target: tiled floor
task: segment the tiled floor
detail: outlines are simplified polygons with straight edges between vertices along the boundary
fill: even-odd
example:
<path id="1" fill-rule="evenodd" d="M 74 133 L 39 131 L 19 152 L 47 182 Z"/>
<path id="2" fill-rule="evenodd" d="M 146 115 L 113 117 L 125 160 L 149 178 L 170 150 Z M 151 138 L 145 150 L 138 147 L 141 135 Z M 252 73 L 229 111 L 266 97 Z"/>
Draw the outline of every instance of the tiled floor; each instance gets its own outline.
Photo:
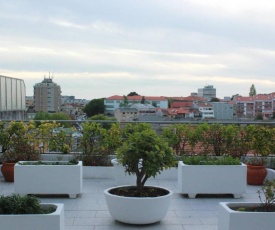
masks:
<path id="1" fill-rule="evenodd" d="M 229 196 L 200 196 L 194 199 L 190 199 L 178 193 L 176 180 L 149 180 L 146 185 L 158 185 L 170 189 L 174 192 L 169 211 L 166 217 L 161 221 L 152 225 L 138 226 L 126 225 L 114 220 L 110 215 L 108 211 L 103 193 L 104 189 L 115 186 L 115 181 L 110 179 L 84 179 L 83 193 L 75 199 L 70 199 L 65 196 L 52 197 L 50 198 L 40 197 L 41 201 L 45 203 L 51 202 L 60 203 L 64 203 L 65 209 L 65 216 L 66 230 L 110 230 L 131 229 L 168 230 L 217 230 L 218 218 L 218 206 L 219 202 L 229 201 L 234 202 L 244 202 L 259 201 L 256 191 L 261 187 L 255 186 L 247 186 L 247 190 L 241 199 L 235 199 Z M 14 190 L 13 183 L 4 182 L 3 177 L 0 177 L 0 194 L 5 195 L 13 194 Z"/>

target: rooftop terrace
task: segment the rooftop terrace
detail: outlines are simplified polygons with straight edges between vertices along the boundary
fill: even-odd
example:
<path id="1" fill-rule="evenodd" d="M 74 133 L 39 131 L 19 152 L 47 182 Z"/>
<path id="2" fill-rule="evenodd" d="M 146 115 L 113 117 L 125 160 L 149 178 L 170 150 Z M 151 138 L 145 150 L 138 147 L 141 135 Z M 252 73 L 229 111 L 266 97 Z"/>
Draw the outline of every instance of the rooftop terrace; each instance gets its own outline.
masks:
<path id="1" fill-rule="evenodd" d="M 75 199 L 70 199 L 66 196 L 54 196 L 48 197 L 46 196 L 40 197 L 42 203 L 64 203 L 65 209 L 65 218 L 66 230 L 111 230 L 132 229 L 179 230 L 218 230 L 218 206 L 219 202 L 231 201 L 232 202 L 259 202 L 257 191 L 261 187 L 257 186 L 247 186 L 246 192 L 241 199 L 234 199 L 233 196 L 197 196 L 197 198 L 193 199 L 188 198 L 178 192 L 177 184 L 177 180 L 165 180 L 149 179 L 146 185 L 156 185 L 170 189 L 174 192 L 168 214 L 163 220 L 154 224 L 141 226 L 123 224 L 113 219 L 109 214 L 103 193 L 103 190 L 110 187 L 116 186 L 114 179 L 83 179 L 83 192 Z M 14 191 L 14 184 L 12 183 L 5 182 L 3 177 L 0 177 L 0 194 L 5 195 L 11 195 Z"/>

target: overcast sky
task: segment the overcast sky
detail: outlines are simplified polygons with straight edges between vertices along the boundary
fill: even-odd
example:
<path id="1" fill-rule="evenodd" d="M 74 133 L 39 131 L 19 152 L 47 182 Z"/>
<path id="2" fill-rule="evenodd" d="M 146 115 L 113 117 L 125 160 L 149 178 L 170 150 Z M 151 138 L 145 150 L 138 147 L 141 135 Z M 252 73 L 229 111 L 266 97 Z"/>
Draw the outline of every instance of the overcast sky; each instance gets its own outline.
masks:
<path id="1" fill-rule="evenodd" d="M 54 0 L 0 0 L 0 75 L 24 79 L 29 97 L 33 92 L 33 85 L 43 80 L 44 76 L 49 76 L 49 72 L 53 73 L 53 81 L 61 86 L 62 95 L 73 95 L 77 98 L 93 99 L 115 95 L 126 95 L 133 91 L 146 96 L 188 96 L 207 85 L 213 85 L 217 90 L 217 96 L 221 98 L 238 94 L 247 97 L 251 85 L 254 84 L 258 93 L 270 93 L 275 91 L 275 0 Z"/>

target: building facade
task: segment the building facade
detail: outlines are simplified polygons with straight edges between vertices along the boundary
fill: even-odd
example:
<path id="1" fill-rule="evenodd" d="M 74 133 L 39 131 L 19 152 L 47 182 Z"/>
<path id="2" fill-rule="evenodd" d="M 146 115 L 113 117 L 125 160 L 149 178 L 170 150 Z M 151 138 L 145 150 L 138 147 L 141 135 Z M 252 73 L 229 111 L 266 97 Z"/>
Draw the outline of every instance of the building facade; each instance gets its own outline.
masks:
<path id="1" fill-rule="evenodd" d="M 53 82 L 51 77 L 47 78 L 43 78 L 45 79 L 40 83 L 35 84 L 34 87 L 34 108 L 35 112 L 60 112 L 61 106 L 61 90 L 60 86 Z"/>
<path id="2" fill-rule="evenodd" d="M 206 86 L 203 88 L 198 89 L 198 96 L 204 98 L 209 101 L 213 98 L 216 98 L 216 89 L 212 86 L 214 85 L 210 85 Z"/>
<path id="3" fill-rule="evenodd" d="M 123 106 L 120 105 L 123 103 L 124 103 L 124 96 L 120 96 L 117 95 L 106 98 L 104 101 L 105 111 L 106 114 L 114 114 L 115 110 Z M 145 99 L 146 103 L 153 105 L 154 105 L 158 108 L 162 108 L 167 109 L 168 107 L 168 99 L 164 97 L 155 97 L 145 96 Z M 140 103 L 143 98 L 143 96 L 128 96 L 127 99 L 128 103 L 131 104 Z"/>
<path id="4" fill-rule="evenodd" d="M 21 79 L 13 78 L 5 76 L 0 76 L 0 119 L 17 120 L 24 120 L 26 115 L 26 104 L 25 100 L 26 94 L 26 90 L 24 81 Z"/>
<path id="5" fill-rule="evenodd" d="M 229 102 L 209 102 L 213 105 L 214 113 L 214 118 L 217 119 L 233 119 L 234 111 L 233 104 Z"/>

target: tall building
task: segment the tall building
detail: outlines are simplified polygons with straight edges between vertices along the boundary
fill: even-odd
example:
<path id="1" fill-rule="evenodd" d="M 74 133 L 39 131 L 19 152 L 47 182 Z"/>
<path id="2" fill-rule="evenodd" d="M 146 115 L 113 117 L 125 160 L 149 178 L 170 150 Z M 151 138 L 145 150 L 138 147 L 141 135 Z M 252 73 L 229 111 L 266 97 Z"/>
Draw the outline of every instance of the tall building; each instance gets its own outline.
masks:
<path id="1" fill-rule="evenodd" d="M 34 108 L 35 112 L 41 112 L 39 111 L 46 112 L 59 112 L 61 108 L 61 90 L 60 86 L 53 82 L 52 78 L 45 78 L 44 76 L 44 80 L 40 83 L 35 84 L 34 87 Z"/>
<path id="2" fill-rule="evenodd" d="M 212 86 L 214 85 L 208 85 L 203 88 L 198 89 L 198 96 L 201 97 L 202 97 L 208 100 L 209 102 L 212 98 L 216 98 L 216 89 Z"/>
<path id="3" fill-rule="evenodd" d="M 0 119 L 21 120 L 25 120 L 26 108 L 25 98 L 26 94 L 26 90 L 24 81 L 21 79 L 14 78 L 3 76 L 0 75 Z"/>

